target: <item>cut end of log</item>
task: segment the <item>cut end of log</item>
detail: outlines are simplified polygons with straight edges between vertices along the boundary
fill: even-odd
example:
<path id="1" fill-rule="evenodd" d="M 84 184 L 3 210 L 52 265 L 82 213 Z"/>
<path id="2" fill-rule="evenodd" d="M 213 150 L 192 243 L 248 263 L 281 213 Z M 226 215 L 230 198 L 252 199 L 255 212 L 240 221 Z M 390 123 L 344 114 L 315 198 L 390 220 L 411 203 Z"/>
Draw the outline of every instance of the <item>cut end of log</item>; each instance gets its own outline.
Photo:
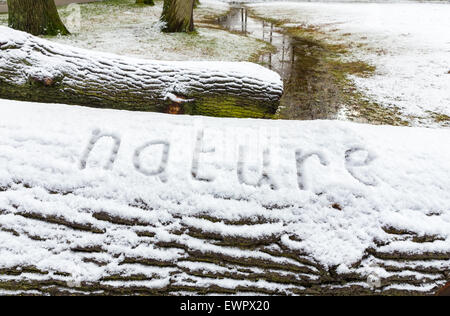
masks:
<path id="1" fill-rule="evenodd" d="M 176 114 L 174 115 L 181 114 L 185 114 L 186 112 L 184 106 L 185 103 L 193 102 L 195 100 L 193 99 L 186 99 L 178 96 L 172 93 L 167 93 L 165 97 L 165 100 L 169 100 L 171 102 L 170 103 L 167 109 L 166 113 L 171 114 Z"/>
<path id="2" fill-rule="evenodd" d="M 450 296 L 450 280 L 446 285 L 439 290 L 437 291 L 436 295 L 439 296 Z"/>
<path id="3" fill-rule="evenodd" d="M 169 106 L 167 112 L 169 114 L 173 114 L 175 115 L 180 114 L 184 114 L 184 110 L 182 104 L 174 102 L 172 102 Z"/>
<path id="4" fill-rule="evenodd" d="M 32 82 L 43 85 L 43 86 L 48 87 L 52 86 L 55 82 L 52 78 L 47 77 L 43 78 L 33 77 L 31 78 L 30 78 Z"/>

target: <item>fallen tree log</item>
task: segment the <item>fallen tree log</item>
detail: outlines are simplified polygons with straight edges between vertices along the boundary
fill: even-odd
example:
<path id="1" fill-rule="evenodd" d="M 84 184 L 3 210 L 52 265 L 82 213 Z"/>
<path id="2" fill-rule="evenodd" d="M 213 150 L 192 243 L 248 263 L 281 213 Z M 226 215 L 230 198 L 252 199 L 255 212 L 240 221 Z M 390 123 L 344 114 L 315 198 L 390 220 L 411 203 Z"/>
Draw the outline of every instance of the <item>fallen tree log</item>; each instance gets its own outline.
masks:
<path id="1" fill-rule="evenodd" d="M 276 112 L 283 90 L 281 79 L 277 74 L 261 66 L 249 63 L 205 62 L 168 62 L 132 59 L 109 54 L 96 53 L 55 43 L 4 27 L 0 27 L 0 98 L 28 101 L 72 104 L 103 108 L 161 112 L 169 112 L 174 101 L 167 95 L 175 95 L 177 99 L 189 99 L 181 105 L 183 113 L 212 116 L 269 118 Z"/>
<path id="2" fill-rule="evenodd" d="M 204 118 L 201 127 L 194 117 L 102 110 L 57 104 L 51 105 L 0 100 L 0 294 L 50 295 L 193 294 L 220 293 L 224 294 L 253 293 L 285 295 L 431 295 L 448 282 L 450 275 L 450 177 L 449 154 L 438 140 L 449 139 L 449 130 L 388 127 L 326 121 L 298 122 Z"/>

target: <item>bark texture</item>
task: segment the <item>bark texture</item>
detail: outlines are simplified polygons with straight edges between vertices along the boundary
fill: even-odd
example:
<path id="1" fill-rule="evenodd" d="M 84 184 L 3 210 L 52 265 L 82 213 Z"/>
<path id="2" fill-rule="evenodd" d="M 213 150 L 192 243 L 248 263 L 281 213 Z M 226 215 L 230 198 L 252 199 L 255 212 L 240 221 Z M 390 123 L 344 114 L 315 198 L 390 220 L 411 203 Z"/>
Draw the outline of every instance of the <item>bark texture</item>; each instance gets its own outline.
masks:
<path id="1" fill-rule="evenodd" d="M 105 54 L 99 54 L 54 43 L 6 28 L 0 28 L 0 97 L 9 99 L 41 102 L 74 104 L 95 107 L 145 111 L 166 112 L 171 101 L 167 99 L 168 92 L 191 101 L 183 103 L 183 112 L 190 114 L 233 117 L 270 117 L 276 112 L 282 93 L 282 81 L 278 78 L 265 80 L 258 72 L 265 73 L 273 77 L 273 73 L 260 66 L 244 63 L 240 71 L 240 64 L 204 63 L 163 62 L 131 59 Z M 253 75 L 244 70 L 249 68 L 253 71 Z"/>
<path id="2" fill-rule="evenodd" d="M 163 12 L 161 17 L 161 21 L 165 23 L 162 31 L 171 32 L 190 32 L 194 31 L 193 8 L 194 10 L 195 0 L 164 0 Z"/>
<path id="3" fill-rule="evenodd" d="M 255 293 L 275 295 L 434 295 L 448 279 L 450 271 L 448 263 L 449 254 L 435 253 L 387 253 L 374 249 L 367 249 L 365 259 L 376 263 L 389 276 L 382 278 L 372 289 L 367 275 L 357 272 L 362 262 L 355 264 L 347 273 L 337 272 L 336 267 L 324 267 L 306 253 L 297 252 L 282 246 L 281 235 L 258 239 L 250 239 L 243 236 L 230 236 L 205 231 L 199 226 L 185 224 L 191 220 L 208 222 L 212 227 L 223 221 L 219 218 L 203 216 L 174 219 L 173 223 L 167 223 L 165 232 L 142 219 L 122 217 L 104 210 L 83 210 L 80 214 L 80 222 L 69 220 L 63 216 L 56 217 L 44 215 L 18 204 L 14 212 L 0 211 L 1 216 L 10 219 L 0 224 L 0 232 L 15 235 L 19 243 L 21 239 L 33 240 L 41 245 L 54 245 L 53 255 L 59 252 L 62 257 L 69 255 L 93 270 L 111 265 L 111 271 L 98 280 L 77 282 L 77 274 L 64 271 L 47 271 L 28 264 L 0 268 L 0 294 L 43 295 L 168 295 L 180 293 L 203 294 L 220 294 Z M 241 222 L 223 222 L 228 226 L 245 231 L 245 225 L 256 226 L 266 223 L 264 219 L 257 221 L 249 219 Z M 113 240 L 122 236 L 134 237 L 134 249 L 121 249 Z M 129 208 L 135 208 L 135 212 L 158 212 L 149 204 L 137 201 Z M 408 241 L 414 240 L 414 234 L 389 231 Z M 36 233 L 36 226 L 44 228 L 54 233 Z M 78 194 L 74 192 L 46 192 L 50 195 Z M 84 241 L 99 240 L 95 245 L 83 246 Z M 138 255 L 140 249 L 147 249 L 148 255 Z M 203 245 L 216 249 L 205 251 Z M 25 183 L 21 184 L 29 186 L 29 190 L 38 189 Z M 234 283 L 233 287 L 227 286 L 227 281 Z M 443 289 L 438 294 L 447 293 Z M 58 239 L 51 236 L 57 233 Z M 10 223 L 21 223 L 15 226 Z"/>
<path id="4" fill-rule="evenodd" d="M 54 0 L 8 0 L 9 26 L 15 29 L 27 32 L 36 35 L 67 35 L 69 33 L 59 17 Z"/>

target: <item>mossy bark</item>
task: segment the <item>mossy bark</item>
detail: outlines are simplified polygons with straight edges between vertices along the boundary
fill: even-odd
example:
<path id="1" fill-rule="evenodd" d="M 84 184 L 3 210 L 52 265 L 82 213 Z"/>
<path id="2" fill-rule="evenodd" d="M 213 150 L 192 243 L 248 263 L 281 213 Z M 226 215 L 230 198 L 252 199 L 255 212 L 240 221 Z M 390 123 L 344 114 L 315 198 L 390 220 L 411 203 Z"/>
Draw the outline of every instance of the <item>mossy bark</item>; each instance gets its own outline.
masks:
<path id="1" fill-rule="evenodd" d="M 70 34 L 64 25 L 59 16 L 54 0 L 7 0 L 9 17 L 8 23 L 10 27 L 18 30 L 27 32 L 34 35 L 59 35 L 57 34 L 65 35 Z"/>
<path id="2" fill-rule="evenodd" d="M 163 31 L 168 32 L 190 32 L 194 31 L 194 25 L 193 12 L 195 1 L 193 0 L 164 0 L 163 12 L 162 13 L 161 20 L 164 24 Z"/>

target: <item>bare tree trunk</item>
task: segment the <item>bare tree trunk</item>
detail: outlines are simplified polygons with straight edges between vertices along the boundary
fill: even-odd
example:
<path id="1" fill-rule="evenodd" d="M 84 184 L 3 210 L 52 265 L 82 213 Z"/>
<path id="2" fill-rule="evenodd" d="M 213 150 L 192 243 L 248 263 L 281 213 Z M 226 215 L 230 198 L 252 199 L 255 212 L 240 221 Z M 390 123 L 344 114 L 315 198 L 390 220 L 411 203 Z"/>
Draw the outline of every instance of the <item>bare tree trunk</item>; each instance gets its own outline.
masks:
<path id="1" fill-rule="evenodd" d="M 162 31 L 171 32 L 190 32 L 194 31 L 193 11 L 195 2 L 194 0 L 164 0 L 163 12 L 161 17 L 161 21 L 165 23 Z"/>
<path id="2" fill-rule="evenodd" d="M 27 32 L 36 35 L 67 35 L 69 33 L 59 17 L 54 0 L 7 0 L 9 16 L 9 26 L 15 29 Z"/>
<path id="3" fill-rule="evenodd" d="M 270 118 L 276 111 L 283 91 L 282 82 L 278 75 L 256 64 L 244 63 L 204 63 L 166 62 L 130 59 L 106 54 L 101 54 L 54 43 L 0 26 L 0 94 L 0 98 L 40 102 L 73 104 L 95 107 L 145 111 L 166 112 L 172 111 L 169 107 L 174 102 L 183 107 L 182 113 L 215 116 Z"/>

